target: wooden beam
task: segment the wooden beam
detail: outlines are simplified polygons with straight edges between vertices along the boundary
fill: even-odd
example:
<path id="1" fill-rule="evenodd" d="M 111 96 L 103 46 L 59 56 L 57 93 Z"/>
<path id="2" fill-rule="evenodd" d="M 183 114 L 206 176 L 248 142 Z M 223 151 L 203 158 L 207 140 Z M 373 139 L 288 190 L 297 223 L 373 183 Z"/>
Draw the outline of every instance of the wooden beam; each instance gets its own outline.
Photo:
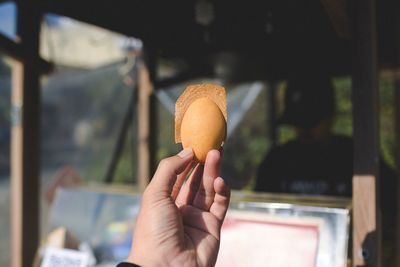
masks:
<path id="1" fill-rule="evenodd" d="M 400 20 L 399 16 L 396 16 L 395 27 L 395 38 L 397 50 L 396 53 L 396 59 L 397 69 L 393 70 L 394 74 L 395 96 L 394 100 L 395 114 L 395 151 L 396 162 L 397 180 L 398 178 L 397 187 L 397 208 L 398 210 L 400 206 L 400 181 L 399 183 L 400 175 L 400 71 L 399 67 L 400 63 Z M 400 267 L 400 253 L 398 253 L 400 250 L 400 211 L 397 210 L 396 227 L 396 234 L 395 247 L 394 249 L 396 257 L 396 261 L 395 266 Z M 400 2 L 395 0 L 395 13 L 400 12 Z"/>
<path id="2" fill-rule="evenodd" d="M 25 267 L 32 266 L 35 254 L 39 244 L 39 187 L 40 183 L 39 172 L 40 161 L 39 158 L 40 102 L 39 69 L 30 61 L 21 63 L 15 63 L 13 69 L 12 108 L 12 113 L 11 172 L 11 267 Z M 31 0 L 30 4 L 19 4 L 17 26 L 21 42 L 27 50 L 26 53 L 33 57 L 38 54 L 39 48 L 39 34 L 41 18 L 41 14 Z"/>
<path id="3" fill-rule="evenodd" d="M 354 0 L 352 8 L 353 27 L 352 32 L 353 49 L 352 53 L 353 57 L 353 121 L 354 143 L 354 166 L 353 189 L 353 266 L 368 266 L 381 267 L 381 240 L 380 215 L 377 211 L 380 203 L 378 170 L 379 158 L 379 145 L 378 100 L 377 57 L 375 5 L 375 0 Z"/>
<path id="4" fill-rule="evenodd" d="M 8 38 L 0 33 L 0 50 L 9 56 L 19 61 L 33 65 L 37 67 L 41 73 L 45 74 L 51 72 L 54 68 L 53 64 L 50 63 L 43 59 L 37 54 L 35 55 L 29 54 L 29 48 L 25 48 L 19 43 L 15 41 Z"/>
<path id="5" fill-rule="evenodd" d="M 150 95 L 149 118 L 149 140 L 150 138 L 149 146 L 150 162 L 149 166 L 151 175 L 155 172 L 158 165 L 157 158 L 156 154 L 158 149 L 158 128 L 159 124 L 158 119 L 158 100 L 155 93 L 155 82 L 157 79 L 157 66 L 158 62 L 157 53 L 158 52 L 156 48 L 148 44 L 146 47 L 145 53 L 147 53 L 147 63 L 149 75 L 149 81 L 152 87 L 152 90 Z M 152 43 L 149 41 L 145 41 L 145 43 Z"/>

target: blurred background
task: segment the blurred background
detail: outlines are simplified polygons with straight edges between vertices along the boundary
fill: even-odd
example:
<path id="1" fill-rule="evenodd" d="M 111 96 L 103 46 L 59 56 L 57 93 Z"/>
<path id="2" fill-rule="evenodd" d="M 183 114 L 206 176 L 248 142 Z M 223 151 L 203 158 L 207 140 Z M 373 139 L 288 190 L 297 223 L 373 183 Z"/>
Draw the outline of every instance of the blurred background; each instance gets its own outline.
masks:
<path id="1" fill-rule="evenodd" d="M 41 76 L 40 180 L 41 186 L 41 222 L 42 230 L 46 223 L 52 197 L 52 186 L 56 180 L 66 176 L 78 183 L 97 185 L 111 182 L 116 185 L 129 185 L 137 189 L 138 179 L 138 126 L 137 108 L 139 67 L 145 59 L 146 42 L 135 36 L 128 36 L 68 17 L 53 13 L 45 13 L 42 19 L 40 33 L 40 57 L 54 64 L 54 71 Z M 180 151 L 182 145 L 174 143 L 174 103 L 187 84 L 206 82 L 220 83 L 226 87 L 228 96 L 228 137 L 224 146 L 224 155 L 221 169 L 223 177 L 234 190 L 253 191 L 258 167 L 267 152 L 275 145 L 284 143 L 294 138 L 294 129 L 288 126 L 276 127 L 274 119 L 283 111 L 286 78 L 273 74 L 266 74 L 264 78 L 251 68 L 244 72 L 245 68 L 258 60 L 251 57 L 248 63 L 243 56 L 230 49 L 221 49 L 207 60 L 212 67 L 185 79 L 174 81 L 171 77 L 190 71 L 193 61 L 171 56 L 160 56 L 155 69 L 157 80 L 169 82 L 157 84 L 153 105 L 154 111 L 154 162 Z M 10 258 L 10 202 L 10 145 L 12 116 L 11 99 L 12 69 L 15 61 L 0 52 L 0 266 L 8 266 Z M 380 149 L 382 156 L 389 166 L 395 169 L 395 87 L 391 76 L 383 71 L 379 75 L 380 135 Z M 351 77 L 345 72 L 338 72 L 332 77 L 336 99 L 336 114 L 334 124 L 334 133 L 352 136 L 352 120 Z M 15 2 L 0 2 L 0 32 L 11 39 L 17 38 L 16 21 L 17 10 Z M 208 1 L 199 1 L 195 11 L 199 27 L 207 28 L 216 19 Z M 264 32 L 275 31 L 273 24 L 263 23 Z M 218 39 L 218 36 L 204 34 L 205 43 Z M 245 73 L 245 78 L 240 78 L 238 73 Z M 126 17 L 127 28 L 130 22 Z M 265 16 L 273 16 L 267 12 Z"/>

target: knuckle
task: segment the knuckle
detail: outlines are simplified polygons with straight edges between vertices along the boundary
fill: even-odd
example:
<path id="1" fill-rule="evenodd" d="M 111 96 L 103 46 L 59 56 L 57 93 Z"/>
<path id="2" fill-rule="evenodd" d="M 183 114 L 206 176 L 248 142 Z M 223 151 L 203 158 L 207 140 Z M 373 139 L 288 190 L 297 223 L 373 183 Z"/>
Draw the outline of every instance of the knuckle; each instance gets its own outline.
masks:
<path id="1" fill-rule="evenodd" d="M 168 167 L 169 163 L 168 159 L 162 159 L 159 163 L 159 169 L 164 169 Z"/>

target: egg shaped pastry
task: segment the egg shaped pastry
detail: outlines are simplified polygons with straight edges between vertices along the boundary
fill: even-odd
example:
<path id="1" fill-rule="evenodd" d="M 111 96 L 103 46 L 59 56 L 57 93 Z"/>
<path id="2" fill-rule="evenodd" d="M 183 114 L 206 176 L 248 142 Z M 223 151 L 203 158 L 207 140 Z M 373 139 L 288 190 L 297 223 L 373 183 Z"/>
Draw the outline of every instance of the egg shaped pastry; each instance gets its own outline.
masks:
<path id="1" fill-rule="evenodd" d="M 201 163 L 204 163 L 208 152 L 213 149 L 219 149 L 226 138 L 227 121 L 226 100 L 226 93 L 224 88 L 218 85 L 210 84 L 199 84 L 188 86 L 176 102 L 175 119 L 175 141 L 182 144 L 183 148 L 192 148 L 195 159 Z"/>

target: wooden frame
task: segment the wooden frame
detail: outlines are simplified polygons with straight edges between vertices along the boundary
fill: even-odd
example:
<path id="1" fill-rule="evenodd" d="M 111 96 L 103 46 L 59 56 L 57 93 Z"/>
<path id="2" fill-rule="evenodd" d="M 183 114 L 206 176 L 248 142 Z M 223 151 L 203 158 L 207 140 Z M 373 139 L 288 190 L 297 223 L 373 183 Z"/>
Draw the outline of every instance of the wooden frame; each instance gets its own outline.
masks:
<path id="1" fill-rule="evenodd" d="M 0 49 L 5 53 L 18 60 L 22 62 L 28 63 L 35 66 L 37 68 L 42 72 L 45 73 L 49 73 L 53 69 L 53 65 L 40 57 L 36 54 L 37 55 L 30 55 L 28 51 L 19 43 L 15 41 L 8 38 L 2 34 L 0 32 Z"/>
<path id="2" fill-rule="evenodd" d="M 150 180 L 151 176 L 151 165 L 152 160 L 150 139 L 151 131 L 151 118 L 150 114 L 151 110 L 151 96 L 153 93 L 153 85 L 150 79 L 149 71 L 145 63 L 141 62 L 139 66 L 138 73 L 139 84 L 138 89 L 138 103 L 137 107 L 138 115 L 138 142 L 137 140 L 138 148 L 138 169 L 137 173 L 138 181 L 138 187 L 141 193 L 143 192 Z"/>
<path id="3" fill-rule="evenodd" d="M 400 170 L 400 77 L 396 77 L 399 75 L 395 75 L 395 82 L 394 80 L 395 88 L 395 97 L 394 101 L 395 109 L 395 137 L 396 143 L 395 141 L 396 148 L 395 153 L 396 151 L 396 164 L 397 170 Z M 400 248 L 400 212 L 397 213 L 396 230 L 396 244 L 395 248 L 397 252 Z M 396 266 L 400 266 L 400 254 L 398 253 L 396 255 Z M 400 207 L 400 194 L 398 194 L 397 197 L 397 207 Z M 398 183 L 397 193 L 398 192 L 400 192 L 400 183 Z"/>
<path id="4" fill-rule="evenodd" d="M 1 35 L 0 36 L 0 48 L 23 63 L 16 64 L 13 70 L 13 94 L 12 99 L 13 109 L 12 148 L 12 208 L 12 267 L 30 266 L 39 241 L 39 127 L 40 105 L 39 76 L 38 66 L 44 65 L 43 69 L 50 69 L 48 63 L 39 58 L 39 33 L 41 12 L 34 1 L 18 1 L 18 30 L 20 37 L 19 44 Z M 351 31 L 354 44 L 353 48 L 354 132 L 355 142 L 353 190 L 354 223 L 353 240 L 353 266 L 365 265 L 380 266 L 381 256 L 381 242 L 380 219 L 376 209 L 379 205 L 378 148 L 378 108 L 376 102 L 378 98 L 376 27 L 375 10 L 375 0 L 354 0 L 353 5 L 353 27 Z M 140 70 L 140 80 L 138 100 L 138 129 L 139 188 L 143 191 L 151 176 L 154 154 L 150 140 L 155 132 L 153 118 L 155 114 L 153 88 L 154 75 L 150 75 L 144 63 Z M 343 1 L 339 1 L 331 15 L 339 32 L 347 37 L 346 19 L 340 11 Z M 325 6 L 331 6 L 335 2 L 324 0 Z M 397 126 L 400 114 L 398 108 L 397 113 Z M 400 100 L 398 90 L 396 100 Z M 400 229 L 398 237 L 400 240 Z"/>
<path id="5" fill-rule="evenodd" d="M 395 100 L 394 98 L 395 116 L 395 141 L 396 149 L 395 147 L 396 167 L 398 175 L 400 174 L 400 69 L 396 68 L 394 72 Z M 396 37 L 397 55 L 396 59 L 399 64 L 400 60 L 400 19 L 397 15 L 395 24 L 396 26 Z M 400 211 L 398 211 L 396 220 L 396 238 L 395 251 L 400 252 Z M 397 208 L 400 209 L 400 182 L 398 182 L 397 189 L 398 194 L 397 197 Z M 400 267 L 400 253 L 396 253 L 396 261 L 395 266 Z M 395 9 L 398 13 L 400 10 L 400 5 L 399 1 L 396 1 Z"/>
<path id="6" fill-rule="evenodd" d="M 378 82 L 376 32 L 376 13 L 374 0 L 355 0 L 353 8 L 353 81 L 353 109 L 354 155 L 353 200 L 353 266 L 369 265 L 377 267 L 381 266 L 381 240 L 380 217 L 377 211 L 380 203 L 379 194 L 379 178 L 378 174 L 379 144 L 378 131 L 379 127 L 378 118 Z"/>
<path id="7" fill-rule="evenodd" d="M 25 60 L 21 63 L 16 63 L 13 68 L 12 114 L 11 173 L 11 256 L 11 266 L 16 267 L 27 267 L 32 265 L 37 248 L 39 244 L 39 216 L 40 212 L 39 205 L 40 179 L 39 175 L 40 163 L 39 155 L 40 109 L 40 97 L 39 74 L 38 67 L 31 61 Z M 39 35 L 41 19 L 41 14 L 34 2 L 31 1 L 23 4 L 19 3 L 17 26 L 21 45 L 26 48 L 25 55 L 29 58 L 38 58 L 39 44 Z"/>

